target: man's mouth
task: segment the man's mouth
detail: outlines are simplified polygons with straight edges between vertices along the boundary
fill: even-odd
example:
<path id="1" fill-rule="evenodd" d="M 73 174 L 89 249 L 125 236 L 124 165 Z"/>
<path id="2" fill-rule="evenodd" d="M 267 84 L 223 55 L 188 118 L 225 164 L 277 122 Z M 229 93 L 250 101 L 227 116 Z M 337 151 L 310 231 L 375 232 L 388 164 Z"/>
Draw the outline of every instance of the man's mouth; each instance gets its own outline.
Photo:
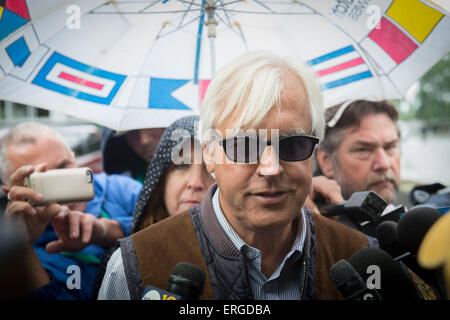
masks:
<path id="1" fill-rule="evenodd" d="M 394 185 L 394 182 L 391 180 L 381 180 L 370 184 L 369 187 L 380 187 L 390 185 Z"/>
<path id="2" fill-rule="evenodd" d="M 279 191 L 267 191 L 252 193 L 252 196 L 256 198 L 259 201 L 265 204 L 269 204 L 276 203 L 283 201 L 287 196 L 288 195 L 288 191 L 281 190 Z"/>

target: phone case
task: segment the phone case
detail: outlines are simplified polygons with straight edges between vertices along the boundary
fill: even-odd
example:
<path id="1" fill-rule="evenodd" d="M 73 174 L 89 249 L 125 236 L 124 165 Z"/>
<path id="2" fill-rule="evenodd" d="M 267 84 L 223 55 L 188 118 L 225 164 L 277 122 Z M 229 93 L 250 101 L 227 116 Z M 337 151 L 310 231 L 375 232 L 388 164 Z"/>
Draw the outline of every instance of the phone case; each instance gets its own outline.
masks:
<path id="1" fill-rule="evenodd" d="M 51 202 L 63 203 L 78 202 L 82 202 L 92 200 L 94 196 L 93 175 L 91 169 L 86 167 L 80 168 L 58 169 L 43 172 L 35 172 L 25 179 L 25 186 L 33 189 L 43 195 L 43 200 L 38 203 L 33 203 L 33 205 L 38 205 L 47 204 Z"/>

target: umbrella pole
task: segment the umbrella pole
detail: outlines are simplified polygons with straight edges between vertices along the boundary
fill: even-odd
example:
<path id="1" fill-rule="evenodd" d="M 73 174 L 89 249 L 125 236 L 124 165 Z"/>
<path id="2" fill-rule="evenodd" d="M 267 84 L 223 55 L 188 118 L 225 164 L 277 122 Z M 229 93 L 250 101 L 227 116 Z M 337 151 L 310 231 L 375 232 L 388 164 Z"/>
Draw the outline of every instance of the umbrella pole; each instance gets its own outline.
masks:
<path id="1" fill-rule="evenodd" d="M 214 76 L 215 72 L 215 39 L 216 38 L 212 37 L 210 39 L 210 46 L 211 64 L 211 80 Z"/>
<path id="2" fill-rule="evenodd" d="M 216 30 L 217 20 L 215 20 L 214 16 L 214 12 L 216 8 L 214 4 L 214 1 L 210 0 L 206 0 L 207 4 L 205 7 L 207 14 L 208 20 L 204 23 L 207 27 L 208 33 L 208 37 L 210 41 L 210 49 L 211 71 L 211 79 L 212 79 L 215 73 L 215 46 Z"/>

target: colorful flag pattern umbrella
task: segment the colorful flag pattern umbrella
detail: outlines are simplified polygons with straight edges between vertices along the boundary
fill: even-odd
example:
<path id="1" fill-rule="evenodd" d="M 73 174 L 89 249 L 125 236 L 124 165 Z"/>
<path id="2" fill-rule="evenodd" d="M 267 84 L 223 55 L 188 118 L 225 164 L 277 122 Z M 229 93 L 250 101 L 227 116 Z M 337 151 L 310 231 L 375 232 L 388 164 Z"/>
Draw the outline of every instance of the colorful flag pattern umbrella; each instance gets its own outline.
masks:
<path id="1" fill-rule="evenodd" d="M 233 58 L 250 50 L 268 50 L 281 55 L 292 56 L 308 63 L 316 73 L 324 95 L 326 106 L 356 98 L 374 98 L 385 99 L 402 98 L 413 83 L 450 51 L 450 18 L 445 6 L 440 1 L 402 0 L 317 0 L 289 1 L 243 0 L 157 0 L 141 1 L 123 0 L 109 1 L 87 0 L 69 1 L 59 0 L 0 0 L 0 99 L 7 100 L 52 110 L 56 110 L 118 130 L 166 126 L 179 117 L 197 113 L 209 83 L 217 70 Z"/>

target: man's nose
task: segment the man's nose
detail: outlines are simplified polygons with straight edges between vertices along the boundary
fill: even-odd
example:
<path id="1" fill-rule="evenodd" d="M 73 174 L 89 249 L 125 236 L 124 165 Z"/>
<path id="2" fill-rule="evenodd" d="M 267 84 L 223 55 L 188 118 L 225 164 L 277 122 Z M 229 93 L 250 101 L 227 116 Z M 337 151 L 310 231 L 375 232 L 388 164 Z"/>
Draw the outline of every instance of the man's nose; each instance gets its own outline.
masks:
<path id="1" fill-rule="evenodd" d="M 138 137 L 140 144 L 145 145 L 151 142 L 153 139 L 151 135 L 143 130 L 140 130 L 138 133 Z"/>
<path id="2" fill-rule="evenodd" d="M 390 169 L 392 163 L 392 159 L 391 158 L 386 152 L 383 148 L 377 148 L 374 155 L 373 164 L 373 169 L 376 171 L 384 171 Z"/>
<path id="3" fill-rule="evenodd" d="M 282 173 L 283 169 L 279 162 L 279 157 L 273 146 L 266 146 L 266 147 L 259 161 L 258 166 L 258 174 L 262 176 L 269 177 L 276 177 Z"/>

